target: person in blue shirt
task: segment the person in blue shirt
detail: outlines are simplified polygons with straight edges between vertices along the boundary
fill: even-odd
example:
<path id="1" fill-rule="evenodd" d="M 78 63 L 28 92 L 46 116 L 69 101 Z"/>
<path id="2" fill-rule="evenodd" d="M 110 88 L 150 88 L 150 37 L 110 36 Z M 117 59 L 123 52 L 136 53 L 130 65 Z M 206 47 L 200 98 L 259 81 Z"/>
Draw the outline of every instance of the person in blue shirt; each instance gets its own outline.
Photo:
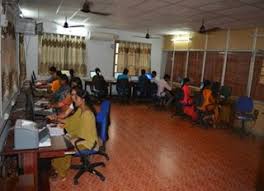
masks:
<path id="1" fill-rule="evenodd" d="M 147 96 L 149 89 L 150 84 L 150 80 L 148 79 L 146 75 L 146 72 L 143 68 L 141 71 L 141 76 L 140 74 L 137 86 L 137 93 L 138 91 L 137 96 L 139 93 L 139 96 Z"/>
<path id="2" fill-rule="evenodd" d="M 123 72 L 123 74 L 118 75 L 117 80 L 121 80 L 125 79 L 129 80 L 128 73 L 129 72 L 127 68 L 125 68 Z"/>

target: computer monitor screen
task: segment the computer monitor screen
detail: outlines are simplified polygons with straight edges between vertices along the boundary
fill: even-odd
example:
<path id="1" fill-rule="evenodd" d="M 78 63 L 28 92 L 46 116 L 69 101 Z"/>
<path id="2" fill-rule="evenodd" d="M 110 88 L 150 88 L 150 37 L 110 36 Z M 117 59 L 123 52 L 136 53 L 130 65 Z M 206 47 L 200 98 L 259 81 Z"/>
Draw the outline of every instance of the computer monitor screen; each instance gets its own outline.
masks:
<path id="1" fill-rule="evenodd" d="M 94 71 L 90 71 L 90 78 L 93 78 L 96 74 L 96 72 Z"/>
<path id="2" fill-rule="evenodd" d="M 61 70 L 61 73 L 67 75 L 69 78 L 70 74 L 69 70 Z"/>
<path id="3" fill-rule="evenodd" d="M 117 79 L 119 75 L 123 74 L 121 73 L 123 72 L 116 72 L 114 75 L 115 79 Z"/>
<path id="4" fill-rule="evenodd" d="M 130 76 L 131 81 L 138 81 L 138 76 Z"/>
<path id="5" fill-rule="evenodd" d="M 152 78 L 152 77 L 151 73 L 147 73 L 145 74 L 150 81 Z"/>

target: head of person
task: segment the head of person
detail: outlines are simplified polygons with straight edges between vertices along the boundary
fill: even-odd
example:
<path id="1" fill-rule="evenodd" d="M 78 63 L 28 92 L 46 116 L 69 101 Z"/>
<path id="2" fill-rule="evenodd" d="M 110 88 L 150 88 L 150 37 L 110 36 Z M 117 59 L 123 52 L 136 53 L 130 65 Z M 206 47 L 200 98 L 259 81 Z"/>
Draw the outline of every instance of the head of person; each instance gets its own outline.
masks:
<path id="1" fill-rule="evenodd" d="M 145 69 L 142 69 L 141 71 L 141 75 L 145 75 L 146 72 Z"/>
<path id="2" fill-rule="evenodd" d="M 49 68 L 49 73 L 53 78 L 54 74 L 55 76 L 57 71 L 56 67 L 52 66 Z"/>
<path id="3" fill-rule="evenodd" d="M 128 75 L 128 71 L 129 72 L 127 68 L 125 68 L 123 72 L 124 75 Z"/>
<path id="4" fill-rule="evenodd" d="M 95 69 L 96 75 L 100 75 L 101 72 L 99 68 L 97 68 Z"/>
<path id="5" fill-rule="evenodd" d="M 59 79 L 60 78 L 62 74 L 61 71 L 56 71 L 53 75 L 53 76 L 55 79 Z"/>
<path id="6" fill-rule="evenodd" d="M 206 89 L 204 88 L 209 89 L 211 85 L 211 82 L 208 80 L 204 80 L 203 85 L 204 86 L 203 89 Z"/>
<path id="7" fill-rule="evenodd" d="M 169 81 L 170 80 L 170 76 L 167 74 L 165 74 L 163 78 L 165 81 Z"/>
<path id="8" fill-rule="evenodd" d="M 182 86 L 187 85 L 189 84 L 190 80 L 187 76 L 186 78 L 184 78 L 182 82 Z"/>
<path id="9" fill-rule="evenodd" d="M 78 77 L 73 77 L 71 81 L 71 88 L 77 88 L 82 89 L 82 82 L 80 78 Z"/>
<path id="10" fill-rule="evenodd" d="M 74 77 L 74 73 L 75 73 L 73 69 L 70 69 L 69 72 L 71 77 Z"/>
<path id="11" fill-rule="evenodd" d="M 151 75 L 153 79 L 154 78 L 155 78 L 157 74 L 156 71 L 152 71 Z"/>
<path id="12" fill-rule="evenodd" d="M 71 96 L 74 103 L 77 108 L 84 108 L 82 107 L 86 106 L 92 111 L 95 116 L 96 116 L 96 110 L 93 104 L 89 94 L 87 91 L 81 89 L 76 87 L 77 88 L 72 88 L 71 92 Z"/>
<path id="13" fill-rule="evenodd" d="M 63 74 L 59 76 L 60 83 L 62 86 L 67 85 L 69 81 L 67 75 Z"/>

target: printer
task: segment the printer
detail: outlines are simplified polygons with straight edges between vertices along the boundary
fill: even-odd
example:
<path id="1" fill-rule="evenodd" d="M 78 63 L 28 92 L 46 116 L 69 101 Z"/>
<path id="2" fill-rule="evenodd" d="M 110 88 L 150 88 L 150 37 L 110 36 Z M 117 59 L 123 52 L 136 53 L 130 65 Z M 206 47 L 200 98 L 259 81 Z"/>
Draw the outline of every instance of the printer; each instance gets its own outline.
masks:
<path id="1" fill-rule="evenodd" d="M 43 145 L 47 146 L 51 146 L 50 141 L 50 139 L 49 130 L 45 127 L 39 131 L 38 126 L 35 122 L 27 120 L 22 119 L 18 119 L 15 124 L 14 131 L 14 149 L 34 149 L 39 148 L 39 146 L 43 144 L 43 142 L 47 143 Z"/>

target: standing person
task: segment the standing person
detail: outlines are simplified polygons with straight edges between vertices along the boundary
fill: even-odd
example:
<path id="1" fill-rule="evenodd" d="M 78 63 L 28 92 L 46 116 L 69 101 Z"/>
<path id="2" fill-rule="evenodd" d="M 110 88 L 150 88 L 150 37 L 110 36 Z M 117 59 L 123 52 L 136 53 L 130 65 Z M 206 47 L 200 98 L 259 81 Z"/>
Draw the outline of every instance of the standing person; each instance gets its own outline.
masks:
<path id="1" fill-rule="evenodd" d="M 68 133 L 71 142 L 74 143 L 78 138 L 84 139 L 76 144 L 80 150 L 87 149 L 92 149 L 95 144 L 96 150 L 99 146 L 98 143 L 98 139 L 96 127 L 96 122 L 95 118 L 96 114 L 96 111 L 87 92 L 78 88 L 74 88 L 71 92 L 72 99 L 75 104 L 77 111 L 71 116 L 63 120 L 60 120 L 61 123 L 60 126 L 66 129 Z M 55 171 L 55 178 L 57 174 L 64 181 L 65 180 L 66 174 L 71 165 L 71 155 L 66 155 L 66 156 L 53 159 L 52 162 L 52 166 Z"/>

